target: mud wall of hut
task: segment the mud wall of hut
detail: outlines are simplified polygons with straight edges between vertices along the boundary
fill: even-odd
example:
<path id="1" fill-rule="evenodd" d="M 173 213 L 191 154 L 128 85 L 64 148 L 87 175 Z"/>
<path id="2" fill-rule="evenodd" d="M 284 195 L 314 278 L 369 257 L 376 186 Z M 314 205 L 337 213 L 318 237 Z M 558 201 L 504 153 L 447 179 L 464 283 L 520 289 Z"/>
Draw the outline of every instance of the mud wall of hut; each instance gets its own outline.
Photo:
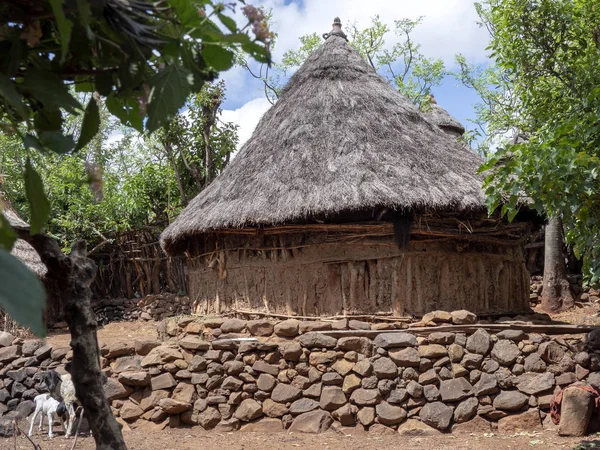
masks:
<path id="1" fill-rule="evenodd" d="M 517 243 L 447 239 L 412 239 L 407 248 L 399 249 L 393 235 L 342 237 L 328 235 L 299 235 L 247 236 L 230 235 L 215 239 L 213 250 L 189 260 L 191 301 L 197 314 L 212 314 L 248 310 L 294 315 L 325 316 L 364 314 L 421 315 L 436 309 L 466 309 L 479 314 L 513 313 L 528 310 L 529 275 L 521 246 Z"/>

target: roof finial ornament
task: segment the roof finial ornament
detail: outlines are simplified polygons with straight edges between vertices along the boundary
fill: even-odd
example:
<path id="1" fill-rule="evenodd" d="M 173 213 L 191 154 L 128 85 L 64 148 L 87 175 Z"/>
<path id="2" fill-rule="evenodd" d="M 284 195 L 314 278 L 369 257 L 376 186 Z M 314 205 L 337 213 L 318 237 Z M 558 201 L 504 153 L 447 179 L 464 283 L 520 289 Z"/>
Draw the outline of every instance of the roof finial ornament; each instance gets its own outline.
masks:
<path id="1" fill-rule="evenodd" d="M 343 38 L 347 41 L 347 37 L 346 34 L 341 30 L 342 26 L 341 21 L 339 17 L 335 17 L 334 20 L 332 27 L 332 31 L 328 33 L 324 33 L 322 37 L 326 40 L 331 36 L 338 36 Z"/>

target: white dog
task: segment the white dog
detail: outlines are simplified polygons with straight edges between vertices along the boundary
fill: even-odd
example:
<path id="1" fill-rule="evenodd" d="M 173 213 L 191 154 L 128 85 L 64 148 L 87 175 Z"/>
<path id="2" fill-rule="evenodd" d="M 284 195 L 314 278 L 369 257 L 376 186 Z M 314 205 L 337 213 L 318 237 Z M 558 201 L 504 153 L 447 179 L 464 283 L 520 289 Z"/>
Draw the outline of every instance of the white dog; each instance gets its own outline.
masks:
<path id="1" fill-rule="evenodd" d="M 39 431 L 42 431 L 43 427 L 43 422 L 44 416 L 48 416 L 48 424 L 49 428 L 48 433 L 49 438 L 53 438 L 53 428 L 54 418 L 58 418 L 65 430 L 65 425 L 61 416 L 66 412 L 64 404 L 56 400 L 48 392 L 35 397 L 34 401 L 36 406 L 35 411 L 32 417 L 29 432 L 29 436 L 32 436 L 35 420 L 38 414 L 41 413 L 40 418 Z"/>

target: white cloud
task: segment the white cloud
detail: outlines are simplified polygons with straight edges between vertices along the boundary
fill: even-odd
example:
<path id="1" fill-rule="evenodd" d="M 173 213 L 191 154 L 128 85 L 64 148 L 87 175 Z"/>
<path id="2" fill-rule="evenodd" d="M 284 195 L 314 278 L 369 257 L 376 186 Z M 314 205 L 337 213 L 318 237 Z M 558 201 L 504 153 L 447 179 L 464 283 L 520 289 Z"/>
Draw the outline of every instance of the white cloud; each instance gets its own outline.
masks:
<path id="1" fill-rule="evenodd" d="M 274 30 L 279 34 L 274 57 L 278 60 L 287 49 L 299 47 L 298 37 L 315 32 L 321 34 L 329 31 L 334 17 L 339 16 L 344 24 L 356 21 L 360 28 L 370 25 L 371 16 L 379 15 L 381 20 L 393 29 L 395 19 L 408 18 L 413 19 L 424 15 L 423 23 L 414 30 L 413 39 L 422 45 L 422 53 L 429 57 L 441 58 L 448 64 L 453 63 L 455 53 L 463 53 L 469 58 L 478 61 L 485 60 L 485 48 L 488 42 L 488 32 L 475 24 L 478 19 L 472 0 L 371 0 L 367 2 L 363 0 L 304 0 L 302 8 L 295 3 L 285 5 L 283 0 L 252 0 L 255 5 L 262 5 L 273 10 Z M 398 39 L 390 32 L 388 45 L 392 45 Z"/>
<path id="2" fill-rule="evenodd" d="M 265 98 L 257 98 L 248 102 L 238 109 L 234 110 L 222 110 L 221 120 L 225 122 L 231 122 L 235 123 L 239 126 L 238 131 L 239 140 L 238 149 L 249 139 L 256 126 L 263 115 L 267 111 L 271 105 Z"/>
<path id="3" fill-rule="evenodd" d="M 278 35 L 273 57 L 275 61 L 280 61 L 284 51 L 300 48 L 299 36 L 316 32 L 320 35 L 329 31 L 334 17 L 340 16 L 345 29 L 348 23 L 355 22 L 359 28 L 370 26 L 372 16 L 376 15 L 393 30 L 395 20 L 404 18 L 415 19 L 423 15 L 423 22 L 417 26 L 411 36 L 415 42 L 421 44 L 421 53 L 428 57 L 443 59 L 447 67 L 452 67 L 455 54 L 462 53 L 472 62 L 479 63 L 487 61 L 485 48 L 489 40 L 488 31 L 475 24 L 478 19 L 472 0 L 368 0 L 304 0 L 301 6 L 295 1 L 286 5 L 284 0 L 252 0 L 248 1 L 256 6 L 263 5 L 267 10 L 272 9 L 274 23 L 273 28 Z M 264 96 L 261 82 L 252 78 L 242 67 L 235 67 L 220 76 L 225 80 L 227 91 L 227 99 L 225 105 L 240 106 L 238 110 L 223 110 L 223 120 L 237 123 L 239 127 L 240 147 L 251 135 L 261 116 L 270 106 Z M 386 44 L 392 47 L 400 38 L 389 32 Z M 244 20 L 238 7 L 236 21 L 241 24 Z"/>

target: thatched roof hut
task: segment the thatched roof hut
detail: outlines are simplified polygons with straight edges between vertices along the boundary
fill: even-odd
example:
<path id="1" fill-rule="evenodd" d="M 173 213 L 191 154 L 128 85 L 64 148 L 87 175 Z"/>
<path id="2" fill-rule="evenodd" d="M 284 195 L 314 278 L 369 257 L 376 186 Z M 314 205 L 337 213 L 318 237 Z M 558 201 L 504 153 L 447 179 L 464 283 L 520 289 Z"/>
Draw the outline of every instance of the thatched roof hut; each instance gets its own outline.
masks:
<path id="1" fill-rule="evenodd" d="M 476 173 L 481 163 L 479 156 L 445 133 L 378 75 L 347 42 L 337 22 L 333 31 L 290 80 L 276 104 L 263 116 L 254 132 L 233 161 L 211 185 L 197 196 L 161 236 L 162 246 L 168 254 L 189 254 L 190 293 L 200 313 L 240 310 L 259 310 L 307 315 L 377 313 L 401 315 L 423 313 L 434 308 L 467 308 L 477 312 L 504 312 L 524 309 L 527 299 L 526 271 L 517 238 L 522 229 L 487 217 L 480 177 Z"/>
<path id="2" fill-rule="evenodd" d="M 17 239 L 12 249 L 11 253 L 22 261 L 32 271 L 41 278 L 42 278 L 46 275 L 47 269 L 41 260 L 40 256 L 32 246 L 24 240 L 20 239 Z M 4 203 L 2 211 L 10 224 L 14 227 L 20 227 L 27 228 L 28 224 L 20 218 L 14 210 L 6 203 Z"/>
<path id="3" fill-rule="evenodd" d="M 425 114 L 425 117 L 431 122 L 448 134 L 457 138 L 462 136 L 464 134 L 465 130 L 464 126 L 457 120 L 448 113 L 445 109 L 438 105 L 432 95 L 428 110 Z"/>

